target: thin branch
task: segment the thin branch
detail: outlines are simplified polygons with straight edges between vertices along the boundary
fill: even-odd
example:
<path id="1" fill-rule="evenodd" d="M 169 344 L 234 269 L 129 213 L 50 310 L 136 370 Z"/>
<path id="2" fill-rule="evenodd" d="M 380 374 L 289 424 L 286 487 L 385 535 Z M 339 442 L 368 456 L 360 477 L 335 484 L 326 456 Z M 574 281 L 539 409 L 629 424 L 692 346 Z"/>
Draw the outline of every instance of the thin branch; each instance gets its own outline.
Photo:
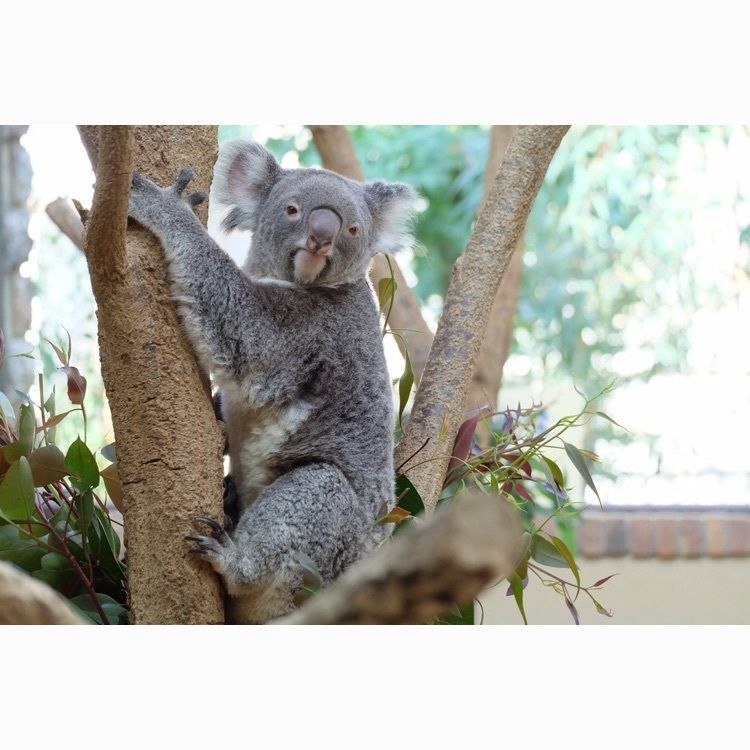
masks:
<path id="1" fill-rule="evenodd" d="M 420 302 L 408 284 L 396 260 L 391 258 L 392 271 L 396 286 L 396 292 L 393 298 L 393 306 L 389 318 L 389 328 L 400 331 L 402 336 L 395 338 L 401 352 L 408 351 L 416 379 L 420 378 L 428 357 L 433 335 L 422 315 Z M 364 177 L 361 167 L 357 159 L 352 140 L 345 126 L 334 125 L 330 126 L 310 125 L 310 129 L 317 149 L 321 157 L 324 167 L 355 180 L 363 181 Z M 370 279 L 376 291 L 381 279 L 391 278 L 391 269 L 385 256 L 379 253 L 374 259 L 370 271 Z"/>
<path id="2" fill-rule="evenodd" d="M 429 437 L 433 438 L 420 456 L 421 461 L 437 456 L 439 461 L 413 468 L 407 463 L 405 472 L 421 495 L 426 507 L 434 509 L 441 491 L 448 462 L 463 415 L 469 385 L 496 291 L 501 283 L 549 164 L 568 126 L 525 126 L 518 129 L 513 137 L 488 199 L 480 213 L 465 252 L 455 265 L 438 329 L 403 438 L 396 451 L 396 464 L 400 463 Z"/>
<path id="3" fill-rule="evenodd" d="M 49 217 L 62 233 L 68 237 L 78 249 L 83 250 L 83 239 L 84 227 L 79 214 L 71 200 L 67 198 L 59 197 L 46 206 L 45 211 Z"/>
<path id="4" fill-rule="evenodd" d="M 517 512 L 508 502 L 497 496 L 474 491 L 455 500 L 424 521 L 408 521 L 412 526 L 399 533 L 393 541 L 350 569 L 326 590 L 312 599 L 296 613 L 275 622 L 279 624 L 414 624 L 427 623 L 445 613 L 455 604 L 461 605 L 469 602 L 492 581 L 504 578 L 514 570 L 523 551 L 522 530 Z"/>

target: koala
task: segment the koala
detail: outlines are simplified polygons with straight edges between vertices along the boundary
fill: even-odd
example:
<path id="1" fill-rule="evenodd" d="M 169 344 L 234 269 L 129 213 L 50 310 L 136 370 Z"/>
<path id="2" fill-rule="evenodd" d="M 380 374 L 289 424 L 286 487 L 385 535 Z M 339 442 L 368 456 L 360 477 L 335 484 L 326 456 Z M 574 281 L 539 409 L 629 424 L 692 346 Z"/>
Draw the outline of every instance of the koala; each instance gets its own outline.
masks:
<path id="1" fill-rule="evenodd" d="M 193 175 L 190 167 L 182 170 L 173 186 L 162 188 L 137 173 L 133 177 L 129 215 L 158 236 L 168 262 L 173 297 L 182 323 L 202 366 L 218 387 L 238 508 L 238 522 L 229 531 L 215 519 L 196 519 L 210 529 L 206 536 L 186 536 L 196 545 L 193 551 L 211 564 L 225 582 L 231 621 L 260 624 L 289 612 L 303 583 L 305 557 L 313 561 L 325 585 L 380 542 L 384 534 L 376 518 L 394 506 L 393 430 L 394 420 L 390 379 L 386 368 L 378 306 L 366 274 L 376 252 L 393 252 L 410 242 L 409 224 L 415 213 L 416 192 L 406 184 L 379 182 L 359 183 L 322 169 L 283 169 L 270 152 L 252 142 L 238 141 L 222 148 L 214 173 L 214 198 L 226 211 L 222 228 L 251 230 L 253 239 L 242 269 L 211 239 L 192 209 L 206 198 L 204 194 L 183 195 Z"/>

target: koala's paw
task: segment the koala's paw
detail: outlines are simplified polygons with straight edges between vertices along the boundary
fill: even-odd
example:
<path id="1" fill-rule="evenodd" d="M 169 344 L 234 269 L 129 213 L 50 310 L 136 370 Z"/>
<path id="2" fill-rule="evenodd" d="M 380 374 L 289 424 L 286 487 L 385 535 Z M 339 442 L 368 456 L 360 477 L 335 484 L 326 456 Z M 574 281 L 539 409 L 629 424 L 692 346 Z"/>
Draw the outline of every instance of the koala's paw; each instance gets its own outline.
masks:
<path id="1" fill-rule="evenodd" d="M 185 539 L 196 543 L 197 547 L 188 550 L 210 563 L 216 572 L 224 576 L 231 567 L 230 560 L 236 556 L 234 543 L 225 529 L 216 520 L 206 517 L 200 517 L 196 519 L 210 528 L 211 536 L 188 535 Z"/>
<path id="2" fill-rule="evenodd" d="M 128 213 L 134 219 L 152 230 L 158 228 L 161 221 L 173 216 L 177 212 L 183 212 L 187 206 L 190 210 L 206 201 L 206 193 L 198 192 L 183 197 L 185 189 L 193 177 L 193 170 L 189 167 L 184 167 L 180 172 L 175 183 L 168 187 L 162 188 L 136 171 L 133 175 Z"/>

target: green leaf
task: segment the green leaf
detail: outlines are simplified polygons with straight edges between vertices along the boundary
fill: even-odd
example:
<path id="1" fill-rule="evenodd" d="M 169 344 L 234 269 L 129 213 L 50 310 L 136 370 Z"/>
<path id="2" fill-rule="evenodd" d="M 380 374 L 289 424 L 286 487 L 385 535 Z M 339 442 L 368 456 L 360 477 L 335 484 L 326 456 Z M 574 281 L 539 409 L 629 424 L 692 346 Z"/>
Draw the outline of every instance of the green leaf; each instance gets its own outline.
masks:
<path id="1" fill-rule="evenodd" d="M 94 514 L 94 502 L 92 490 L 85 490 L 82 494 L 75 498 L 75 504 L 79 514 L 77 526 L 86 539 Z"/>
<path id="2" fill-rule="evenodd" d="M 627 432 L 631 432 L 629 430 L 617 422 L 612 418 L 605 413 L 600 411 L 596 411 L 595 414 L 604 418 L 616 426 L 622 429 Z"/>
<path id="3" fill-rule="evenodd" d="M 42 557 L 45 555 L 45 549 L 37 544 L 34 540 L 24 535 L 15 527 L 11 525 L 1 525 L 0 530 L 0 560 L 9 561 L 28 571 L 33 571 L 40 567 Z"/>
<path id="4" fill-rule="evenodd" d="M 28 460 L 22 456 L 9 468 L 0 484 L 0 515 L 8 520 L 21 521 L 30 520 L 35 509 L 35 497 L 33 477 Z"/>
<path id="5" fill-rule="evenodd" d="M 42 415 L 44 421 L 54 418 L 56 413 L 55 398 L 56 391 L 55 390 L 55 386 L 53 386 L 52 392 L 44 404 L 44 409 L 47 413 L 47 418 Z M 49 443 L 54 443 L 56 434 L 56 428 L 55 423 L 47 427 L 47 439 Z"/>
<path id="6" fill-rule="evenodd" d="M 71 579 L 76 573 L 70 561 L 64 556 L 55 552 L 48 552 L 41 558 L 41 568 L 32 572 L 33 577 L 43 581 L 57 590 L 63 590 L 67 588 L 70 583 Z"/>
<path id="7" fill-rule="evenodd" d="M 528 625 L 527 617 L 526 617 L 523 600 L 524 591 L 522 579 L 515 573 L 512 573 L 507 579 L 511 586 L 516 603 L 523 619 L 524 624 Z"/>
<path id="8" fill-rule="evenodd" d="M 99 508 L 95 506 L 94 511 L 94 523 L 92 527 L 92 532 L 96 528 L 99 532 L 101 542 L 98 548 L 98 554 L 101 564 L 112 576 L 118 580 L 124 578 L 125 572 L 125 568 L 123 564 L 119 559 L 120 547 L 121 549 L 120 540 L 108 516 Z"/>
<path id="9" fill-rule="evenodd" d="M 552 544 L 539 534 L 534 534 L 532 537 L 531 557 L 542 565 L 554 567 L 569 567 L 568 562 L 555 545 Z"/>
<path id="10" fill-rule="evenodd" d="M 19 437 L 17 441 L 5 447 L 4 452 L 6 460 L 11 463 L 22 456 L 28 457 L 33 448 L 36 425 L 36 421 L 33 407 L 25 405 L 20 405 L 20 413 L 18 427 Z"/>
<path id="11" fill-rule="evenodd" d="M 42 557 L 41 564 L 41 569 L 51 571 L 72 570 L 73 568 L 70 560 L 61 554 L 54 552 L 48 552 Z"/>
<path id="12" fill-rule="evenodd" d="M 569 443 L 563 441 L 566 453 L 575 467 L 586 483 L 592 490 L 595 494 L 601 506 L 601 499 L 595 485 L 587 466 L 585 459 L 578 448 Z"/>
<path id="13" fill-rule="evenodd" d="M 396 485 L 397 506 L 407 511 L 412 515 L 417 516 L 423 514 L 425 509 L 422 499 L 415 487 L 405 475 L 403 474 L 397 476 Z"/>
<path id="14" fill-rule="evenodd" d="M 95 595 L 110 624 L 117 624 L 122 621 L 127 621 L 128 612 L 122 605 L 109 596 L 97 592 Z M 71 604 L 88 619 L 97 624 L 103 624 L 100 616 L 89 594 L 83 594 L 69 600 Z"/>
<path id="15" fill-rule="evenodd" d="M 378 285 L 378 300 L 380 309 L 383 314 L 387 314 L 389 305 L 395 293 L 396 287 L 396 281 L 391 277 L 384 277 L 379 280 Z"/>
<path id="16" fill-rule="evenodd" d="M 564 478 L 561 470 L 557 464 L 551 459 L 543 455 L 541 457 L 544 461 L 550 472 L 552 480 L 556 483 L 559 489 L 564 490 Z"/>
<path id="17" fill-rule="evenodd" d="M 398 416 L 400 426 L 403 413 L 408 401 L 414 382 L 414 375 L 412 366 L 408 352 L 405 352 L 405 365 L 403 373 L 399 381 L 399 407 Z"/>
<path id="18" fill-rule="evenodd" d="M 612 610 L 606 610 L 595 598 L 591 597 L 596 609 L 598 613 L 608 617 L 612 617 Z"/>
<path id="19" fill-rule="evenodd" d="M 35 487 L 42 487 L 62 479 L 70 473 L 70 472 L 65 462 L 65 458 L 59 448 L 54 445 L 49 445 L 37 449 L 29 455 L 28 460 L 32 473 Z"/>
<path id="20" fill-rule="evenodd" d="M 442 625 L 475 625 L 475 602 L 473 600 L 463 605 L 456 605 L 448 612 L 440 616 L 435 622 L 435 624 Z"/>
<path id="21" fill-rule="evenodd" d="M 573 555 L 568 547 L 562 539 L 556 536 L 551 536 L 552 543 L 558 551 L 563 557 L 567 563 L 575 578 L 577 586 L 576 599 L 580 591 L 581 584 L 580 577 L 580 572 Z"/>
<path id="22" fill-rule="evenodd" d="M 79 437 L 73 442 L 69 448 L 65 458 L 66 463 L 72 473 L 76 475 L 71 481 L 76 488 L 83 492 L 87 489 L 92 489 L 98 486 L 100 481 L 100 474 L 94 456 L 86 445 Z"/>

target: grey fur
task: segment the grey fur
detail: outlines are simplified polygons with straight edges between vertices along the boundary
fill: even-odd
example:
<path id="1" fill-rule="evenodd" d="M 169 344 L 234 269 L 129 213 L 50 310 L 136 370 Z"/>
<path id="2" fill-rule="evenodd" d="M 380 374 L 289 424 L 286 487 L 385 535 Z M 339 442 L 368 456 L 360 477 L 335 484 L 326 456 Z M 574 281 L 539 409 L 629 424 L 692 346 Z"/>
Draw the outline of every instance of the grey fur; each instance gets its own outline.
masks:
<path id="1" fill-rule="evenodd" d="M 298 553 L 313 560 L 327 583 L 372 548 L 382 531 L 374 522 L 381 511 L 394 505 L 392 393 L 383 351 L 378 310 L 366 273 L 373 254 L 381 250 L 391 251 L 410 240 L 407 222 L 414 212 L 415 192 L 407 185 L 379 183 L 360 184 L 324 170 L 305 169 L 283 170 L 269 152 L 254 143 L 237 142 L 224 147 L 217 163 L 214 188 L 217 200 L 229 208 L 224 226 L 252 229 L 254 234 L 247 260 L 242 270 L 213 242 L 191 209 L 198 199 L 181 195 L 189 180 L 183 171 L 173 187 L 161 188 L 139 175 L 134 176 L 129 215 L 159 236 L 169 263 L 174 294 L 183 324 L 199 357 L 221 391 L 222 415 L 226 423 L 231 465 L 240 506 L 239 522 L 230 535 L 221 533 L 192 537 L 198 553 L 222 575 L 231 596 L 235 622 L 263 622 L 289 611 L 304 576 Z M 308 234 L 307 218 L 315 208 L 329 208 L 341 218 L 341 229 L 324 257 L 301 250 Z"/>

